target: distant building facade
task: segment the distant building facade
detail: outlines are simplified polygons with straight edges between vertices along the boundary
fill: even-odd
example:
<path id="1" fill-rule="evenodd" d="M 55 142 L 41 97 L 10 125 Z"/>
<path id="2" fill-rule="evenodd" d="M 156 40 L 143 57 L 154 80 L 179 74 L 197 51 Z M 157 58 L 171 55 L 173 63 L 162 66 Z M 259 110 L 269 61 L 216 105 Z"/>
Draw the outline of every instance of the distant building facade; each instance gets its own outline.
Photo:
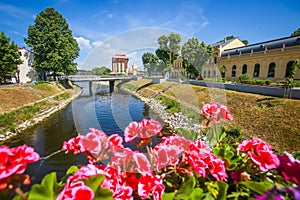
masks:
<path id="1" fill-rule="evenodd" d="M 17 71 L 16 72 L 15 77 L 13 80 L 13 82 L 24 84 L 32 81 L 35 80 L 35 70 L 33 67 L 34 56 L 34 52 L 26 49 L 27 48 L 22 47 L 18 47 L 18 52 L 20 56 L 20 58 L 23 62 L 22 64 L 18 65 Z"/>
<path id="2" fill-rule="evenodd" d="M 115 55 L 112 59 L 112 74 L 124 74 L 128 73 L 128 64 L 129 58 L 126 57 L 126 54 L 115 54 Z"/>
<path id="3" fill-rule="evenodd" d="M 183 75 L 184 74 L 183 61 L 183 60 L 182 56 L 179 56 L 175 61 L 174 59 L 172 71 L 170 73 L 170 77 L 168 78 L 180 78 L 182 74 Z"/>
<path id="4" fill-rule="evenodd" d="M 300 36 L 295 36 L 293 37 L 286 37 L 249 45 L 243 45 L 236 40 L 232 40 L 224 41 L 218 44 L 213 44 L 214 50 L 210 63 L 206 66 L 204 66 L 201 73 L 203 78 L 225 77 L 228 80 L 236 80 L 242 74 L 248 73 L 254 79 L 283 80 L 290 76 L 291 67 L 296 59 L 300 59 Z M 295 79 L 300 79 L 300 70 L 296 69 Z"/>

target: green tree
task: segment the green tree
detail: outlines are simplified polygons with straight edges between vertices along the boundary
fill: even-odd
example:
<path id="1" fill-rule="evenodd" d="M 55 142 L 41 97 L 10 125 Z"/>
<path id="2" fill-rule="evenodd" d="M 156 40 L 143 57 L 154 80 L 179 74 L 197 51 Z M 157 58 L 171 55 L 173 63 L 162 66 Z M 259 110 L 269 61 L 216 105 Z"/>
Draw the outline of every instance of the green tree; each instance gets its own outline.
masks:
<path id="1" fill-rule="evenodd" d="M 150 77 L 152 73 L 155 70 L 158 65 L 159 59 L 155 54 L 148 52 L 147 52 L 143 54 L 142 59 L 144 67 L 144 68 L 147 72 Z"/>
<path id="2" fill-rule="evenodd" d="M 296 36 L 300 35 L 300 28 L 299 28 L 290 35 L 292 36 Z"/>
<path id="3" fill-rule="evenodd" d="M 77 42 L 74 38 L 71 31 L 65 18 L 53 8 L 47 8 L 37 15 L 34 21 L 34 25 L 30 25 L 28 29 L 28 36 L 25 41 L 29 47 L 31 47 L 36 52 L 34 61 L 34 65 L 37 70 L 41 72 L 52 72 L 55 80 L 56 80 L 56 72 L 62 72 L 68 75 L 77 72 L 77 64 L 75 60 L 79 55 L 80 50 Z"/>
<path id="4" fill-rule="evenodd" d="M 156 54 L 160 60 L 162 60 L 165 65 L 168 66 L 172 66 L 174 60 L 176 60 L 178 56 L 179 51 L 181 46 L 180 47 L 181 38 L 180 34 L 172 33 L 171 32 L 168 36 L 164 35 L 160 36 L 158 39 L 159 49 L 156 50 Z"/>
<path id="5" fill-rule="evenodd" d="M 15 45 L 13 41 L 11 42 L 10 43 L 10 38 L 5 36 L 4 32 L 2 31 L 0 35 L 0 82 L 4 81 L 3 82 L 5 83 L 6 82 L 6 78 L 11 77 L 17 70 L 18 65 L 22 63 L 23 62 L 20 58 L 20 56 L 18 53 L 18 48 L 16 44 Z"/>
<path id="6" fill-rule="evenodd" d="M 193 73 L 196 77 L 202 70 L 202 68 L 205 62 L 207 62 L 211 56 L 213 52 L 213 51 L 211 46 L 206 46 L 204 42 L 199 42 L 197 38 L 190 38 L 182 47 L 181 53 L 184 59 L 187 63 L 183 64 L 186 70 L 186 72 L 191 73 Z"/>
<path id="7" fill-rule="evenodd" d="M 95 75 L 107 75 L 112 71 L 110 69 L 105 67 L 104 65 L 103 67 L 99 68 L 98 67 L 94 67 L 92 70 L 92 74 Z"/>

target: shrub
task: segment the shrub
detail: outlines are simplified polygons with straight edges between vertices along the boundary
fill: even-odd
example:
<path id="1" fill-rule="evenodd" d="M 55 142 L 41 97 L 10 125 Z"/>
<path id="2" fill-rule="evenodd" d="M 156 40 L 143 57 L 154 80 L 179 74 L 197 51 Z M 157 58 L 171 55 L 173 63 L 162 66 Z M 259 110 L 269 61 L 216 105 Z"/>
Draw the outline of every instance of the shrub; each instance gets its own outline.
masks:
<path id="1" fill-rule="evenodd" d="M 239 75 L 239 78 L 240 82 L 247 81 L 247 80 L 251 80 L 252 79 L 250 75 L 246 73 L 244 74 Z"/>

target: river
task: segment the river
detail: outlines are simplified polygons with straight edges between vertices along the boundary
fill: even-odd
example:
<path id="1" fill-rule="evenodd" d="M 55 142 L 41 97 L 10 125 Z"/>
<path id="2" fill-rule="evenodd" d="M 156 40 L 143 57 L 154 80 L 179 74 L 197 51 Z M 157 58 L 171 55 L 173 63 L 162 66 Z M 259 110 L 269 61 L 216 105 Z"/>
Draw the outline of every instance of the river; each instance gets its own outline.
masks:
<path id="1" fill-rule="evenodd" d="M 108 135 L 117 133 L 123 136 L 123 129 L 132 121 L 140 121 L 144 118 L 152 118 L 160 121 L 157 115 L 150 110 L 143 102 L 135 98 L 129 94 L 116 89 L 113 93 L 109 93 L 108 86 L 96 84 L 93 84 L 93 93 L 91 96 L 88 87 L 88 83 L 80 83 L 79 85 L 84 88 L 82 94 L 63 109 L 39 124 L 27 130 L 23 133 L 5 144 L 11 147 L 26 144 L 33 147 L 42 157 L 39 161 L 28 166 L 27 172 L 32 178 L 32 183 L 40 183 L 42 178 L 49 173 L 55 171 L 59 180 L 63 176 L 68 168 L 72 165 L 78 165 L 87 163 L 86 157 L 82 155 L 65 154 L 64 152 L 57 152 L 62 148 L 63 142 L 79 134 L 77 133 L 86 134 L 91 127 L 103 130 Z"/>

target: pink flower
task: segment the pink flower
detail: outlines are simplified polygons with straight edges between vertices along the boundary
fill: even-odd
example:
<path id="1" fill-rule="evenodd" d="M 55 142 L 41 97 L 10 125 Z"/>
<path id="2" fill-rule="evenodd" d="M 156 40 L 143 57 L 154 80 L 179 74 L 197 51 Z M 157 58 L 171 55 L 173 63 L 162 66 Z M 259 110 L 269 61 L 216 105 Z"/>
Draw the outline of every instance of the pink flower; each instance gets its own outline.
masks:
<path id="1" fill-rule="evenodd" d="M 238 145 L 237 150 L 240 151 L 245 152 L 243 151 L 248 151 L 247 155 L 248 155 L 253 162 L 254 163 L 258 166 L 261 172 L 265 172 L 271 169 L 276 169 L 279 165 L 279 160 L 275 153 L 273 154 L 271 146 L 260 139 L 258 138 L 252 138 L 254 139 L 248 141 L 244 141 L 240 144 Z"/>
<path id="2" fill-rule="evenodd" d="M 198 174 L 203 177 L 206 177 L 208 172 L 217 180 L 226 180 L 227 178 L 226 170 L 225 168 L 224 161 L 220 159 L 211 152 L 210 148 L 201 141 L 199 140 L 196 141 L 190 145 L 190 149 L 187 156 L 189 164 L 192 166 L 193 170 Z"/>
<path id="3" fill-rule="evenodd" d="M 135 160 L 136 164 L 136 170 L 143 175 L 149 174 L 153 173 L 152 172 L 151 166 L 145 154 L 141 153 L 134 153 L 133 158 Z"/>
<path id="4" fill-rule="evenodd" d="M 286 152 L 285 151 L 284 155 L 277 155 L 280 161 L 280 164 L 277 169 L 279 173 L 281 173 L 283 176 L 285 180 L 291 180 L 295 182 L 296 184 L 300 185 L 300 161 L 295 159 L 294 159 L 292 155 Z"/>
<path id="5" fill-rule="evenodd" d="M 144 119 L 140 122 L 132 122 L 126 127 L 124 131 L 125 141 L 127 142 L 131 142 L 136 138 L 142 139 L 146 139 L 151 137 L 155 135 L 161 135 L 161 131 L 162 127 L 159 122 L 152 119 Z"/>
<path id="6" fill-rule="evenodd" d="M 92 200 L 94 197 L 94 192 L 81 181 L 73 182 L 71 182 L 67 180 L 67 182 L 63 190 L 57 198 L 57 200 Z"/>
<path id="7" fill-rule="evenodd" d="M 155 148 L 155 149 L 152 155 L 153 162 L 153 166 L 159 171 L 164 167 L 168 165 L 174 166 L 178 164 L 179 160 L 179 156 L 181 155 L 182 151 L 178 146 L 173 145 L 171 146 L 164 146 L 166 147 L 160 146 L 162 148 Z"/>
<path id="8" fill-rule="evenodd" d="M 79 134 L 77 137 L 69 139 L 68 141 L 64 141 L 63 145 L 62 150 L 66 151 L 66 153 L 71 153 L 75 154 L 82 153 L 86 151 L 82 144 L 80 142 L 81 137 Z"/>
<path id="9" fill-rule="evenodd" d="M 99 156 L 99 154 L 107 148 L 108 148 L 108 139 L 106 135 L 101 131 L 94 129 L 90 129 L 91 133 L 90 131 L 87 135 L 81 137 L 80 141 L 83 147 L 92 154 L 95 158 Z"/>
<path id="10" fill-rule="evenodd" d="M 226 106 L 220 104 L 216 102 L 211 102 L 211 103 L 203 105 L 202 110 L 201 108 L 201 113 L 208 116 L 212 122 L 217 123 L 222 119 L 229 120 L 229 121 L 233 120 L 233 118 L 230 113 Z"/>
<path id="11" fill-rule="evenodd" d="M 227 177 L 225 165 L 223 160 L 218 158 L 213 154 L 211 154 L 210 157 L 211 159 L 208 165 L 210 174 L 217 180 L 226 180 L 228 176 Z"/>
<path id="12" fill-rule="evenodd" d="M 138 195 L 143 199 L 147 199 L 152 192 L 153 199 L 156 200 L 161 200 L 162 198 L 162 194 L 165 188 L 165 187 L 162 181 L 162 178 L 158 175 L 153 174 L 149 175 L 148 174 L 139 178 L 138 187 Z"/>
<path id="13" fill-rule="evenodd" d="M 14 148 L 10 148 L 6 146 L 1 146 L 0 149 L 0 181 L 14 174 L 22 174 L 25 172 L 27 165 L 36 161 L 39 159 L 39 154 L 35 152 L 33 148 L 29 147 L 25 144 Z"/>

